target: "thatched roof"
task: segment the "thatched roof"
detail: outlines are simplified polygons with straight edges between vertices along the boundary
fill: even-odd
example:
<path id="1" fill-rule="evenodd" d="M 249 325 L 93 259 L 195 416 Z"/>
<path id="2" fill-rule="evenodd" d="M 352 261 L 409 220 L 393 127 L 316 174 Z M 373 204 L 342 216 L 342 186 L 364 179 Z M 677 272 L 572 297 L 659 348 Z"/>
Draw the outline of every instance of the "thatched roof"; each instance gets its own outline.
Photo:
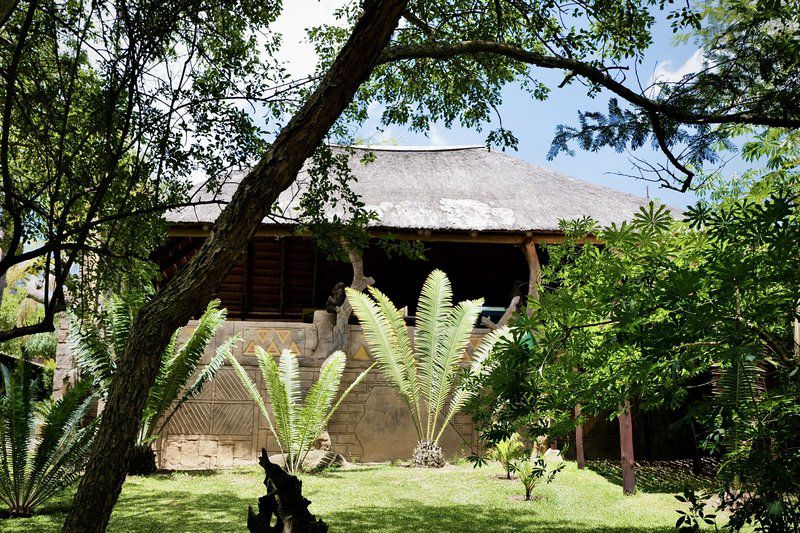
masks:
<path id="1" fill-rule="evenodd" d="M 402 230 L 486 231 L 514 232 L 531 231 L 557 231 L 560 219 L 575 219 L 588 215 L 602 224 L 624 221 L 649 202 L 643 198 L 580 180 L 480 146 L 447 147 L 382 147 L 356 148 L 351 160 L 352 169 L 358 180 L 353 186 L 368 208 L 374 210 L 380 218 L 375 227 Z M 205 205 L 167 213 L 167 220 L 174 223 L 211 223 L 220 214 L 221 206 Z M 282 211 L 291 216 L 308 175 L 302 171 L 296 183 L 280 196 L 279 205 Z M 222 187 L 220 198 L 227 200 L 237 185 L 237 180 L 233 179 Z M 367 150 L 374 152 L 375 160 L 366 165 L 359 162 Z M 265 220 L 264 224 L 275 224 L 281 221 Z"/>

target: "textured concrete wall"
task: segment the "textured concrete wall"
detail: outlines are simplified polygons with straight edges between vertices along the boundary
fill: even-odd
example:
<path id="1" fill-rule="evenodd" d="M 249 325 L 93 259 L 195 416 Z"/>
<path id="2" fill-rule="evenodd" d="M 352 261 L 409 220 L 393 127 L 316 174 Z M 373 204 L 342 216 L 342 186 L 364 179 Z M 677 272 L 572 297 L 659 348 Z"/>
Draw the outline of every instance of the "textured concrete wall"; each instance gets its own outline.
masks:
<path id="1" fill-rule="evenodd" d="M 226 363 L 219 371 L 215 379 L 208 383 L 201 394 L 186 404 L 169 422 L 155 444 L 160 467 L 170 469 L 203 469 L 247 465 L 255 463 L 261 448 L 266 447 L 269 452 L 278 452 L 278 446 L 259 410 L 247 394 L 230 364 Z M 409 459 L 416 442 L 416 433 L 405 403 L 375 367 L 346 399 L 332 418 L 328 427 L 333 449 L 345 455 L 350 461 L 361 462 Z M 313 324 L 281 322 L 227 321 L 208 348 L 204 363 L 208 361 L 218 346 L 233 335 L 239 334 L 244 340 L 235 348 L 235 355 L 267 399 L 254 350 L 258 346 L 277 356 L 284 349 L 292 349 L 299 357 L 303 394 L 316 381 L 321 364 L 329 354 L 332 340 L 332 315 L 319 311 Z M 444 433 L 441 443 L 447 456 L 452 457 L 468 454 L 471 446 L 475 446 L 477 438 L 469 416 L 458 414 Z M 351 326 L 349 334 L 348 361 L 340 389 L 341 394 L 372 362 L 358 326 Z M 67 381 L 74 376 L 71 357 L 66 345 L 60 346 L 58 365 Z M 485 330 L 476 330 L 472 340 L 473 345 L 477 344 Z M 182 334 L 184 339 L 194 325 L 190 323 Z"/>

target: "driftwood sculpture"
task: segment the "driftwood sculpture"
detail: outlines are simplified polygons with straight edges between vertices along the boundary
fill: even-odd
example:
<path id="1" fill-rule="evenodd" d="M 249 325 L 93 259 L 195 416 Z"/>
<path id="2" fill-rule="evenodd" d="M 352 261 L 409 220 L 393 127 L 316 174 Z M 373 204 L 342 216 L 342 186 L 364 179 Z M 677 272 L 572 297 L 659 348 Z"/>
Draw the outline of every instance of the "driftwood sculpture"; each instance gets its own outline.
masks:
<path id="1" fill-rule="evenodd" d="M 266 450 L 262 449 L 259 464 L 264 468 L 266 475 L 264 482 L 268 493 L 258 499 L 258 514 L 253 512 L 252 505 L 248 509 L 247 527 L 251 533 L 328 533 L 328 527 L 322 520 L 318 520 L 307 508 L 311 502 L 302 496 L 302 482 L 295 476 L 287 474 L 280 466 L 270 462 Z M 274 517 L 275 524 L 271 525 Z"/>

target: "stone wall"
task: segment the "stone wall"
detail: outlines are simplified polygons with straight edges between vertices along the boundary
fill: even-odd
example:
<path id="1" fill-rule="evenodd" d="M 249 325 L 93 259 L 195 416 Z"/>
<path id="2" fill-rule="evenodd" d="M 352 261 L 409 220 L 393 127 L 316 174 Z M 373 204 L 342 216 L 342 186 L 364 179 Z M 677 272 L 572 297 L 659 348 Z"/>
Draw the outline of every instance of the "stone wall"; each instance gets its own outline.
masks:
<path id="1" fill-rule="evenodd" d="M 250 399 L 230 364 L 226 362 L 213 381 L 208 383 L 201 394 L 190 401 L 169 421 L 155 445 L 160 467 L 168 469 L 200 469 L 230 467 L 254 464 L 262 446 L 270 452 L 278 452 L 275 440 L 254 402 Z M 409 459 L 416 442 L 416 433 L 405 403 L 375 367 L 346 399 L 332 418 L 328 427 L 333 449 L 355 462 L 365 462 Z M 332 338 L 332 315 L 319 311 L 314 324 L 285 322 L 227 321 L 218 333 L 203 360 L 208 361 L 218 346 L 233 335 L 240 335 L 243 340 L 235 349 L 235 355 L 267 399 L 255 355 L 256 346 L 260 346 L 273 355 L 279 355 L 283 349 L 290 349 L 299 355 L 302 388 L 304 393 L 317 378 L 321 364 L 328 355 Z M 478 442 L 469 416 L 458 414 L 445 432 L 441 443 L 448 457 L 466 455 Z M 359 326 L 350 326 L 348 360 L 340 391 L 344 391 L 362 371 L 372 363 Z M 69 350 L 60 344 L 58 365 L 64 367 L 61 375 L 68 380 L 74 376 Z M 485 330 L 476 330 L 472 340 L 473 345 L 477 344 Z M 184 338 L 195 324 L 191 324 L 184 329 Z"/>

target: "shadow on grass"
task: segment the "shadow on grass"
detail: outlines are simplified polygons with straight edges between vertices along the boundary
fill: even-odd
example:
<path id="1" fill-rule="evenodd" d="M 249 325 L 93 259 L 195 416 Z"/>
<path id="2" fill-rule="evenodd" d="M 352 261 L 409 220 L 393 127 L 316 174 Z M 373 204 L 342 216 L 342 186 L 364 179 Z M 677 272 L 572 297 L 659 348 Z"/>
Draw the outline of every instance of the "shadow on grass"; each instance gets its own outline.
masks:
<path id="1" fill-rule="evenodd" d="M 698 491 L 708 489 L 713 483 L 713 477 L 705 475 L 701 476 L 696 476 L 691 472 L 691 461 L 675 460 L 677 461 L 660 461 L 636 463 L 635 469 L 637 489 L 647 493 L 680 493 L 687 489 Z M 613 461 L 587 461 L 586 466 L 609 481 L 622 487 L 622 481 L 620 463 Z M 704 465 L 704 471 L 712 472 L 712 467 Z"/>
<path id="2" fill-rule="evenodd" d="M 398 501 L 396 507 L 361 506 L 357 508 L 342 508 L 323 517 L 331 527 L 331 531 L 404 533 L 411 531 L 430 533 L 443 533 L 467 531 L 485 531 L 508 532 L 534 531 L 615 532 L 648 533 L 674 531 L 669 527 L 608 527 L 598 526 L 596 522 L 581 522 L 573 520 L 562 520 L 537 516 L 536 502 L 518 502 L 522 505 L 517 511 L 488 505 L 456 505 L 436 506 L 424 505 L 414 501 Z"/>
<path id="3" fill-rule="evenodd" d="M 594 522 L 556 519 L 537 515 L 536 503 L 512 510 L 491 505 L 448 504 L 439 506 L 422 504 L 412 500 L 397 500 L 392 507 L 364 505 L 350 506 L 344 499 L 338 510 L 317 515 L 327 522 L 333 532 L 365 533 L 372 532 L 405 533 L 410 531 L 437 533 L 468 531 L 492 531 L 501 532 L 544 531 L 657 533 L 672 531 L 670 527 L 603 527 Z M 168 498 L 153 494 L 123 495 L 115 510 L 108 528 L 110 532 L 140 533 L 173 532 L 221 532 L 246 531 L 247 507 L 256 503 L 253 498 L 241 496 L 229 490 L 205 495 L 180 491 L 170 491 Z M 18 521 L 8 522 L 9 530 L 17 533 L 58 531 L 68 506 L 55 505 L 47 509 L 51 514 L 36 522 Z M 0 529 L 4 529 L 4 524 L 0 521 Z"/>
<path id="4" fill-rule="evenodd" d="M 393 507 L 360 505 L 352 507 L 343 499 L 339 509 L 324 514 L 317 511 L 319 517 L 326 521 L 334 532 L 364 533 L 371 532 L 405 533 L 410 531 L 423 532 L 495 531 L 502 532 L 537 531 L 614 532 L 651 533 L 673 531 L 668 527 L 598 527 L 596 522 L 565 521 L 537 516 L 536 504 L 514 510 L 488 505 L 449 504 L 440 506 L 422 504 L 413 500 L 398 500 Z M 246 531 L 247 505 L 255 505 L 254 499 L 241 497 L 234 492 L 227 491 L 216 494 L 200 495 L 193 493 L 171 492 L 169 500 L 142 495 L 122 499 L 108 530 L 132 532 L 193 531 L 197 532 Z M 311 511 L 316 512 L 312 501 Z"/>

